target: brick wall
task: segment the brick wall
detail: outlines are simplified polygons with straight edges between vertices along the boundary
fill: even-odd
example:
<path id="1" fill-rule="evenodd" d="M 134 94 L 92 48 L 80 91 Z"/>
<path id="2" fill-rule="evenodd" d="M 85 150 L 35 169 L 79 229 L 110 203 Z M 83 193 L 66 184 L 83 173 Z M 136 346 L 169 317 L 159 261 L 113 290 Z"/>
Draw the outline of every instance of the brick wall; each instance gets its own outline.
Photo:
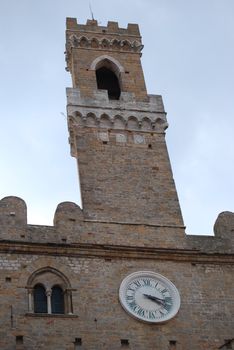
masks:
<path id="1" fill-rule="evenodd" d="M 120 349 L 120 339 L 129 339 L 130 349 L 170 349 L 170 340 L 176 340 L 176 349 L 205 349 L 209 350 L 216 349 L 223 343 L 224 339 L 230 338 L 234 326 L 233 315 L 234 310 L 232 277 L 233 273 L 233 265 L 201 262 L 191 264 L 178 258 L 178 262 L 165 260 L 122 258 L 114 257 L 107 259 L 99 257 L 86 257 L 80 258 L 78 250 L 76 256 L 72 257 L 67 256 L 17 255 L 2 255 L 1 263 L 8 262 L 5 270 L 1 270 L 0 278 L 1 282 L 0 296 L 2 301 L 1 306 L 1 327 L 0 348 L 6 350 L 15 350 L 15 335 L 22 335 L 24 339 L 24 349 L 50 349 L 73 350 L 75 338 L 82 338 L 82 349 Z M 177 287 L 181 296 L 181 307 L 177 316 L 167 323 L 158 325 L 150 325 L 135 320 L 124 311 L 119 302 L 118 291 L 120 283 L 125 276 L 138 270 L 151 270 L 162 274 L 171 280 Z M 63 272 L 71 282 L 73 290 L 73 301 L 74 315 L 60 316 L 37 316 L 28 314 L 28 305 L 26 283 L 32 272 L 44 266 L 51 266 Z M 5 280 L 10 277 L 10 282 Z"/>

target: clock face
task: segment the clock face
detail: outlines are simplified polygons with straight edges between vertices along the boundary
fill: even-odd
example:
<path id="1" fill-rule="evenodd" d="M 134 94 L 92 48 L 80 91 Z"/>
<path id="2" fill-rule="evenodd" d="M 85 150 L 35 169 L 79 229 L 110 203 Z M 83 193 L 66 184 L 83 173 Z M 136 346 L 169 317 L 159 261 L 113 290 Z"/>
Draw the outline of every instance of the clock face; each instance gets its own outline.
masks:
<path id="1" fill-rule="evenodd" d="M 153 323 L 158 323 L 167 321 L 176 315 L 180 306 L 180 296 L 178 290 L 170 280 L 159 274 L 149 271 L 141 271 L 130 274 L 122 282 L 119 291 L 119 296 L 121 304 L 126 311 L 132 316 L 143 321 Z"/>

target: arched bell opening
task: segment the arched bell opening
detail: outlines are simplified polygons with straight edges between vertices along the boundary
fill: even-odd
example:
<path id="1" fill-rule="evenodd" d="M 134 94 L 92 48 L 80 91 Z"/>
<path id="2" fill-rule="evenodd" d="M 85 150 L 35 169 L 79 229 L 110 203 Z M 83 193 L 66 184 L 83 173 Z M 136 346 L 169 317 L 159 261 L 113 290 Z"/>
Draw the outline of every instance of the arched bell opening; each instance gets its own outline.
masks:
<path id="1" fill-rule="evenodd" d="M 108 96 L 110 100 L 119 100 L 121 92 L 119 81 L 116 75 L 111 69 L 106 67 L 107 66 L 102 66 L 96 70 L 96 75 L 97 85 L 98 89 L 108 90 Z"/>

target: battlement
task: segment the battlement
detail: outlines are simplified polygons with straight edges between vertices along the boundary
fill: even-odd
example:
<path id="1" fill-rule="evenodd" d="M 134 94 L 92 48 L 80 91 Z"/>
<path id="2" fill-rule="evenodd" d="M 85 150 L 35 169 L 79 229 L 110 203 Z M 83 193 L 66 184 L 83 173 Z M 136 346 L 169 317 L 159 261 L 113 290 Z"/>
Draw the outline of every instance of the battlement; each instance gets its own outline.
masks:
<path id="1" fill-rule="evenodd" d="M 128 24 L 127 29 L 119 28 L 117 22 L 108 22 L 107 27 L 102 26 L 98 26 L 97 21 L 95 20 L 88 20 L 86 25 L 77 24 L 77 20 L 73 18 L 68 18 L 67 21 L 66 44 L 66 52 L 67 70 L 72 72 L 71 65 L 71 53 L 72 49 L 88 49 L 108 52 L 112 51 L 116 51 L 128 53 L 136 53 L 141 54 L 143 47 L 141 40 L 138 24 Z"/>
<path id="2" fill-rule="evenodd" d="M 73 87 L 79 87 L 83 96 L 92 97 L 93 93 L 97 86 L 96 73 L 99 69 L 104 68 L 112 72 L 117 80 L 115 83 L 122 92 L 130 92 L 135 93 L 137 99 L 142 101 L 147 99 L 147 93 L 142 69 L 140 59 L 143 47 L 138 25 L 129 23 L 126 29 L 119 27 L 117 22 L 108 22 L 107 26 L 99 26 L 96 20 L 88 20 L 86 25 L 78 24 L 76 19 L 72 18 L 67 18 L 66 43 L 66 70 L 72 74 Z M 101 79 L 98 84 L 106 84 L 106 80 Z M 103 70 L 98 73 L 103 75 Z"/>
<path id="3" fill-rule="evenodd" d="M 0 223 L 1 227 L 9 226 L 10 227 L 18 226 L 19 227 L 23 227 L 28 224 L 27 223 L 27 210 L 26 203 L 21 198 L 13 196 L 8 196 L 0 200 Z"/>
<path id="4" fill-rule="evenodd" d="M 107 26 L 99 26 L 97 20 L 90 20 L 88 19 L 85 25 L 77 23 L 77 19 L 75 18 L 67 18 L 66 23 L 66 27 L 68 31 L 92 32 L 103 34 L 117 34 L 123 36 L 134 36 L 139 38 L 140 36 L 139 26 L 136 24 L 129 23 L 127 27 L 128 28 L 119 28 L 118 22 L 110 21 L 109 20 Z"/>
<path id="5" fill-rule="evenodd" d="M 27 224 L 27 210 L 25 202 L 20 198 L 12 196 L 8 196 L 0 200 L 0 242 L 11 241 L 26 243 L 61 244 L 75 244 L 79 243 L 98 244 L 110 244 L 118 246 L 126 244 L 126 234 L 128 237 L 128 245 L 134 247 L 138 247 L 142 246 L 154 248 L 185 249 L 191 249 L 203 253 L 210 253 L 233 254 L 234 250 L 234 213 L 228 212 L 220 213 L 216 221 L 214 228 L 214 232 L 215 236 L 198 236 L 184 235 L 184 227 L 162 227 L 155 225 L 141 225 L 133 223 L 113 222 L 114 223 L 87 219 L 82 209 L 76 204 L 72 202 L 62 202 L 57 206 L 54 217 L 54 226 L 38 225 L 33 225 Z M 144 231 L 144 240 L 138 239 Z"/>

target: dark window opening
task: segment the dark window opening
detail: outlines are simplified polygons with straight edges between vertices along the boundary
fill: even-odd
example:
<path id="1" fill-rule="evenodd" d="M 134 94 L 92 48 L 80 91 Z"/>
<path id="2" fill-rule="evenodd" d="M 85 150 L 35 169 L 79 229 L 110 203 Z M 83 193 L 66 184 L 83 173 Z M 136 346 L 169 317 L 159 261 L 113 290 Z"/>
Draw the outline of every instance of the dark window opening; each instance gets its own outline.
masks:
<path id="1" fill-rule="evenodd" d="M 82 339 L 80 338 L 75 338 L 75 343 L 74 341 L 75 345 L 82 345 Z"/>
<path id="2" fill-rule="evenodd" d="M 121 345 L 124 346 L 129 346 L 129 340 L 127 339 L 121 339 Z"/>
<path id="3" fill-rule="evenodd" d="M 58 286 L 54 286 L 52 289 L 51 301 L 52 313 L 55 314 L 64 314 L 64 294 L 62 288 Z"/>
<path id="4" fill-rule="evenodd" d="M 16 336 L 16 344 L 23 344 L 23 336 L 19 335 L 21 336 Z"/>
<path id="5" fill-rule="evenodd" d="M 97 68 L 96 73 L 97 85 L 98 89 L 103 89 L 108 91 L 108 95 L 109 99 L 116 100 L 118 100 L 120 96 L 121 91 L 118 79 L 114 72 L 113 72 L 109 69 L 105 67 L 102 67 L 98 69 Z"/>
<path id="6" fill-rule="evenodd" d="M 175 349 L 177 342 L 176 340 L 170 340 L 169 343 L 171 348 Z"/>
<path id="7" fill-rule="evenodd" d="M 225 341 L 226 345 L 226 349 L 233 349 L 232 344 L 233 339 L 226 339 Z"/>
<path id="8" fill-rule="evenodd" d="M 41 285 L 36 285 L 34 288 L 34 312 L 37 313 L 47 313 L 47 298 L 45 288 Z"/>
<path id="9" fill-rule="evenodd" d="M 6 282 L 10 283 L 11 281 L 11 277 L 6 277 L 5 280 Z"/>

